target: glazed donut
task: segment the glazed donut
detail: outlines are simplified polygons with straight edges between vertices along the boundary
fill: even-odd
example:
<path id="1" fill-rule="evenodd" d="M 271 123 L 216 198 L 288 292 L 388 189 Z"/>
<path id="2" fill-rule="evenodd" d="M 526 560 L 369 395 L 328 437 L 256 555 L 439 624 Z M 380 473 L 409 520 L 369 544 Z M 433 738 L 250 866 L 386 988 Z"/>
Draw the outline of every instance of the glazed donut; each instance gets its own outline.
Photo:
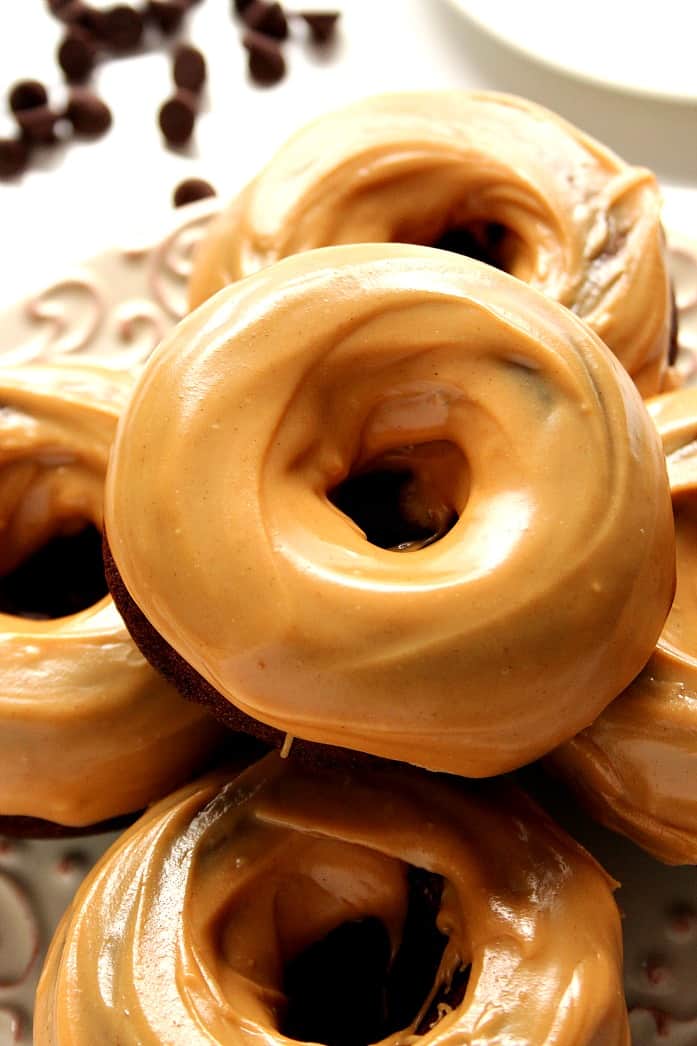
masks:
<path id="1" fill-rule="evenodd" d="M 101 562 L 101 541 L 103 489 L 109 450 L 118 416 L 133 382 L 124 376 L 97 366 L 54 365 L 2 370 L 0 377 L 0 731 L 0 824 L 6 833 L 29 817 L 74 827 L 89 825 L 142 809 L 199 770 L 221 736 L 220 727 L 180 697 L 139 655 L 106 589 Z M 52 541 L 58 545 L 53 557 L 63 568 L 60 580 L 51 575 L 45 552 Z M 82 570 L 92 574 L 83 592 L 64 591 Z M 94 549 L 80 543 L 89 524 L 97 536 Z M 28 568 L 35 553 L 39 562 L 33 572 Z"/>
<path id="2" fill-rule="evenodd" d="M 185 694 L 210 702 L 223 719 L 233 708 L 292 737 L 478 778 L 528 763 L 585 727 L 633 678 L 650 655 L 669 609 L 674 585 L 673 521 L 664 461 L 657 434 L 630 379 L 596 336 L 567 310 L 493 267 L 432 248 L 385 244 L 330 248 L 294 256 L 226 290 L 188 317 L 148 362 L 118 429 L 107 479 L 105 533 L 123 589 L 112 587 L 128 625 L 135 605 L 164 644 L 162 656 L 130 625 L 147 656 L 167 672 L 173 650 L 190 669 L 177 683 Z M 381 497 L 387 523 L 369 517 Z"/>
<path id="3" fill-rule="evenodd" d="M 399 1043 L 418 1033 L 423 1044 L 523 1043 L 538 1046 L 627 1046 L 630 1040 L 621 980 L 622 950 L 619 914 L 612 896 L 613 883 L 596 863 L 521 793 L 496 787 L 470 794 L 447 779 L 387 766 L 373 772 L 309 771 L 273 754 L 235 777 L 216 773 L 162 801 L 122 836 L 84 883 L 58 929 L 47 958 L 37 994 L 34 1046 L 92 1046 L 96 1043 L 184 1046 L 259 1043 L 280 1046 L 292 1040 L 332 1042 L 331 1032 L 358 1018 L 370 1024 L 355 1041 Z M 301 957 L 333 937 L 337 948 L 304 965 Z M 367 999 L 376 996 L 387 1005 L 374 1015 Z"/>
<path id="4" fill-rule="evenodd" d="M 492 262 L 570 308 L 595 330 L 627 368 L 644 396 L 661 391 L 666 370 L 671 326 L 671 297 L 659 217 L 660 199 L 655 177 L 647 170 L 633 167 L 553 113 L 522 99 L 494 93 L 451 91 L 395 94 L 370 98 L 320 118 L 295 135 L 218 219 L 201 246 L 189 290 L 193 307 L 224 286 L 290 254 L 331 244 L 395 241 L 447 247 Z"/>
<path id="5" fill-rule="evenodd" d="M 677 584 L 675 600 L 654 653 L 637 679 L 591 726 L 550 756 L 550 767 L 565 780 L 591 814 L 607 826 L 622 833 L 668 864 L 697 864 L 697 592 L 694 579 L 697 568 L 697 388 L 688 388 L 650 400 L 647 405 L 664 443 L 676 526 Z"/>

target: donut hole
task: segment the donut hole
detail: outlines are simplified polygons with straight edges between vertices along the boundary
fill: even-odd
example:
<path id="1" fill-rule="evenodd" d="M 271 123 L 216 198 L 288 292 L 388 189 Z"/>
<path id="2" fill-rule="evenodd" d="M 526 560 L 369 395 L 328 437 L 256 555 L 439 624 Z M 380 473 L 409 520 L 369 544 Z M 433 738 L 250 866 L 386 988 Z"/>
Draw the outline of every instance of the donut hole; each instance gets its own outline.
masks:
<path id="1" fill-rule="evenodd" d="M 76 520 L 71 523 L 70 532 L 55 535 L 26 557 L 14 568 L 0 577 L 0 612 L 20 617 L 40 620 L 61 618 L 76 613 L 95 604 L 107 594 L 108 590 L 104 574 L 101 546 L 102 542 L 100 531 L 92 524 L 84 520 Z"/>
<path id="2" fill-rule="evenodd" d="M 18 617 L 41 620 L 66 617 L 92 606 L 107 594 L 101 549 L 102 473 L 82 461 L 68 448 L 60 446 L 42 447 L 17 456 L 0 468 L 0 612 Z"/>
<path id="3" fill-rule="evenodd" d="M 389 934 L 383 923 L 374 917 L 343 923 L 286 964 L 282 983 L 287 1005 L 279 1030 L 283 1035 L 296 1040 L 322 1043 L 328 1046 L 361 1046 L 377 1042 L 410 1026 L 423 1010 L 417 1032 L 422 1033 L 433 1027 L 448 1006 L 458 1004 L 464 995 L 468 968 L 464 966 L 448 986 L 435 986 L 447 939 L 437 928 L 436 921 L 444 884 L 440 876 L 411 867 L 408 871 L 408 906 L 399 949 L 391 962 Z"/>
<path id="4" fill-rule="evenodd" d="M 466 501 L 469 471 L 463 452 L 454 444 L 444 439 L 423 444 L 396 448 L 356 467 L 349 475 L 327 493 L 329 501 L 355 523 L 363 532 L 368 542 L 384 549 L 401 552 L 418 550 L 434 543 L 446 535 L 456 523 Z"/>
<path id="5" fill-rule="evenodd" d="M 498 222 L 482 220 L 475 220 L 464 224 L 448 228 L 430 245 L 436 248 L 445 250 L 483 262 L 503 271 L 526 279 L 525 272 L 528 265 L 524 243 L 520 236 L 511 229 Z"/>

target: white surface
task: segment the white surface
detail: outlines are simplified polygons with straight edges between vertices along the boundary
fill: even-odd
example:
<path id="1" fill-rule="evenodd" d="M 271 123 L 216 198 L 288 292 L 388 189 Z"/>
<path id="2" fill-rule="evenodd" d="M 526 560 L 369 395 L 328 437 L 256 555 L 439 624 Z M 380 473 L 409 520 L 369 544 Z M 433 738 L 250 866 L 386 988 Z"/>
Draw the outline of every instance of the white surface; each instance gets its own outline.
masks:
<path id="1" fill-rule="evenodd" d="M 697 43 L 697 6 L 693 0 L 661 0 L 660 4 L 631 0 L 586 0 L 575 12 L 571 5 L 554 0 L 451 0 L 452 4 L 497 38 L 526 54 L 555 68 L 594 82 L 670 100 L 697 102 L 697 78 L 695 54 Z"/>
<path id="2" fill-rule="evenodd" d="M 383 90 L 438 87 L 491 88 L 525 95 L 549 106 L 609 144 L 628 160 L 655 168 L 665 185 L 682 184 L 678 198 L 685 231 L 697 235 L 697 106 L 656 101 L 583 84 L 517 54 L 479 30 L 444 0 L 336 0 L 343 16 L 339 38 L 331 52 L 321 57 L 300 39 L 286 47 L 290 75 L 274 88 L 260 89 L 248 83 L 238 26 L 230 17 L 230 0 L 209 0 L 192 10 L 189 37 L 206 49 L 211 77 L 192 147 L 180 153 L 164 149 L 156 124 L 157 108 L 171 90 L 170 65 L 165 53 L 145 54 L 104 64 L 93 82 L 114 110 L 113 130 L 101 141 L 45 151 L 40 161 L 17 181 L 0 183 L 0 227 L 3 231 L 0 306 L 39 288 L 65 269 L 66 262 L 82 260 L 110 245 L 135 243 L 168 213 L 172 188 L 185 176 L 199 175 L 210 179 L 224 199 L 238 189 L 294 129 L 310 117 L 362 95 Z M 15 0 L 0 37 L 1 86 L 6 87 L 19 77 L 36 76 L 51 85 L 58 100 L 61 82 L 53 57 L 61 29 L 46 13 L 43 0 Z M 10 132 L 12 121 L 0 115 L 0 134 Z"/>

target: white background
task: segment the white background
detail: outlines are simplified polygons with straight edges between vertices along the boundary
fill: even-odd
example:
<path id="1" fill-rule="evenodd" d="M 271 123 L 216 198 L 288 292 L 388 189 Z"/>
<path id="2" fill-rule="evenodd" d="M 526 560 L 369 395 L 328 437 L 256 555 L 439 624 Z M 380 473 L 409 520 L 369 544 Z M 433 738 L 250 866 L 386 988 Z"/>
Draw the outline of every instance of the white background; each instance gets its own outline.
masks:
<path id="1" fill-rule="evenodd" d="M 468 87 L 491 88 L 525 95 L 554 109 L 616 149 L 625 159 L 652 167 L 666 187 L 667 222 L 697 236 L 697 105 L 656 100 L 583 82 L 539 64 L 491 38 L 458 11 L 452 0 L 335 0 L 344 15 L 336 45 L 321 55 L 301 38 L 286 47 L 290 75 L 275 88 L 257 88 L 248 81 L 238 25 L 230 16 L 231 0 L 207 0 L 190 14 L 186 35 L 208 53 L 210 76 L 192 146 L 181 153 L 164 148 L 155 120 L 158 107 L 171 90 L 170 62 L 165 53 L 148 53 L 103 64 L 92 82 L 112 108 L 115 122 L 108 136 L 94 144 L 75 144 L 45 152 L 21 179 L 0 183 L 1 277 L 0 306 L 38 289 L 69 266 L 109 246 L 131 246 L 166 221 L 172 190 L 183 177 L 198 175 L 212 181 L 224 198 L 235 192 L 295 128 L 314 115 L 365 94 L 405 88 Z M 63 90 L 54 55 L 61 27 L 45 13 L 43 0 L 0 0 L 4 17 L 0 39 L 0 88 L 4 92 L 18 77 L 34 76 L 47 82 L 57 103 Z M 646 57 L 648 82 L 658 63 L 673 60 L 662 38 Z M 551 22 L 535 12 L 546 4 L 517 0 L 516 7 L 526 6 L 539 22 L 540 39 L 552 32 Z M 0 134 L 8 134 L 13 126 L 5 106 L 0 117 Z M 577 5 L 557 4 L 568 13 L 570 35 Z M 617 46 L 632 46 L 631 34 Z"/>

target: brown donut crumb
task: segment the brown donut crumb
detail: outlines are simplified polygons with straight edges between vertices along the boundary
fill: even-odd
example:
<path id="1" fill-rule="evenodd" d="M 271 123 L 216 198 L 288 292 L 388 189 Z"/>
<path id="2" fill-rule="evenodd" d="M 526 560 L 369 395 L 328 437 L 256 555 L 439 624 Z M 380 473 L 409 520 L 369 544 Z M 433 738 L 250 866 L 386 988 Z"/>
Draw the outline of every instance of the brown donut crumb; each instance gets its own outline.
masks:
<path id="1" fill-rule="evenodd" d="M 193 177 L 183 180 L 175 189 L 173 195 L 173 206 L 178 207 L 206 198 L 211 197 L 216 195 L 216 191 L 211 184 L 203 179 Z"/>

